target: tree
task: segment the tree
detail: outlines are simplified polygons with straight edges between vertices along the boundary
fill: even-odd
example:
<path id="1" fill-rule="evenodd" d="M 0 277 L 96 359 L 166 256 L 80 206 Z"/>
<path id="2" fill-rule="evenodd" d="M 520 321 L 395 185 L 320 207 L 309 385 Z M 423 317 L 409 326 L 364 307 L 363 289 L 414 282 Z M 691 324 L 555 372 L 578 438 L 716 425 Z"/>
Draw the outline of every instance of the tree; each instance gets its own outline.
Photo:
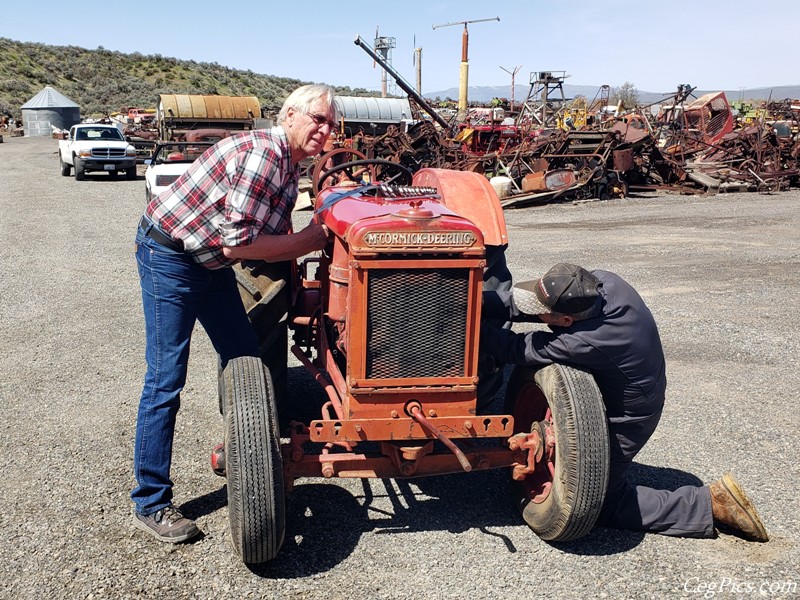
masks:
<path id="1" fill-rule="evenodd" d="M 613 95 L 615 98 L 618 105 L 621 104 L 626 108 L 632 108 L 638 104 L 638 91 L 634 84 L 626 81 L 621 87 L 613 89 Z"/>
<path id="2" fill-rule="evenodd" d="M 580 94 L 574 96 L 572 103 L 572 107 L 576 109 L 586 109 L 588 106 L 587 96 Z"/>

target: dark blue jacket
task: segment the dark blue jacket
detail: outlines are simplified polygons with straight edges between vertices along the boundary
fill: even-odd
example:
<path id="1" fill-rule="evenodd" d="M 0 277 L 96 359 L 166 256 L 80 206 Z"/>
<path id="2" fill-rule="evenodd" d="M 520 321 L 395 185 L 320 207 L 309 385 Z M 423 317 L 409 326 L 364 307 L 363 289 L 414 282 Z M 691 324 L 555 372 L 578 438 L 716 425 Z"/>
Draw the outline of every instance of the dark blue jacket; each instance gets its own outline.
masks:
<path id="1" fill-rule="evenodd" d="M 660 411 L 663 404 L 666 386 L 666 367 L 660 338 L 654 318 L 638 293 L 618 275 L 607 271 L 597 270 L 591 272 L 600 280 L 600 297 L 593 316 L 565 328 L 554 327 L 552 331 L 540 331 L 521 333 L 484 327 L 484 348 L 502 362 L 523 365 L 547 365 L 553 363 L 561 363 L 584 369 L 592 374 L 602 394 L 609 419 L 614 420 L 621 417 L 643 417 Z"/>

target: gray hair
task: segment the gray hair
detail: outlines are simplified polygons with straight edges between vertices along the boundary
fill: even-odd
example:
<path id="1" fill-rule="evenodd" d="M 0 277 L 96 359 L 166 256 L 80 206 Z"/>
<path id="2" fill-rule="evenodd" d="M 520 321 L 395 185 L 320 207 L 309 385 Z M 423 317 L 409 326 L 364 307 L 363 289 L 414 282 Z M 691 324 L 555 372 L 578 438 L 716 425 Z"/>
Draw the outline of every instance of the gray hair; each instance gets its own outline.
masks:
<path id="1" fill-rule="evenodd" d="M 328 106 L 329 112 L 333 113 L 334 120 L 339 120 L 339 115 L 338 108 L 334 102 L 335 92 L 333 88 L 324 84 L 308 84 L 295 89 L 288 97 L 285 101 L 278 115 L 277 120 L 278 124 L 282 124 L 287 118 L 287 113 L 289 108 L 293 108 L 303 114 L 307 114 L 312 104 L 322 98 Z"/>

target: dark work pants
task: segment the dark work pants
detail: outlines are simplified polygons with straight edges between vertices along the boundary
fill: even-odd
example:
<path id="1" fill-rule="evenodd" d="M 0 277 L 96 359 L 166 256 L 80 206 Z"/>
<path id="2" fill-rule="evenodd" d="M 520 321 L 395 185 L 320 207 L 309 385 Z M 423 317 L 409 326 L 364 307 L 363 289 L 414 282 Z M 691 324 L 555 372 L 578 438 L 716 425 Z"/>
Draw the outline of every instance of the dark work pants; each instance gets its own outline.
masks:
<path id="1" fill-rule="evenodd" d="M 713 537 L 714 533 L 709 487 L 685 486 L 672 491 L 633 485 L 627 478 L 627 473 L 633 459 L 653 433 L 661 417 L 661 407 L 649 415 L 630 417 L 614 417 L 609 419 L 609 435 L 611 446 L 611 461 L 609 483 L 605 502 L 597 525 L 614 528 L 645 531 L 674 536 L 702 538 Z"/>

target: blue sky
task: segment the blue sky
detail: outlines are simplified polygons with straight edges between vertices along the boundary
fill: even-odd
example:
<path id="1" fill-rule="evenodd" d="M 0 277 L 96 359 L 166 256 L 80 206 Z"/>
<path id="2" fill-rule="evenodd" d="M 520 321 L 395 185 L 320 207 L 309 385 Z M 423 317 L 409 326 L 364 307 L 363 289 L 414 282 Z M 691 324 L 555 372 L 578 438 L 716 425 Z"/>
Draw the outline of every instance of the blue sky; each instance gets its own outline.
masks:
<path id="1" fill-rule="evenodd" d="M 581 0 L 541 2 L 493 3 L 484 0 L 380 2 L 342 0 L 335 2 L 226 3 L 217 1 L 116 3 L 88 1 L 40 0 L 24 9 L 5 11 L 0 23 L 0 36 L 16 40 L 151 54 L 209 62 L 263 74 L 380 90 L 381 76 L 366 53 L 352 42 L 357 34 L 371 43 L 376 33 L 397 39 L 391 62 L 407 81 L 415 83 L 414 46 L 421 47 L 423 93 L 458 87 L 463 24 L 433 29 L 433 25 L 500 17 L 500 20 L 469 24 L 469 85 L 498 86 L 511 84 L 510 71 L 518 70 L 514 82 L 528 86 L 531 71 L 567 71 L 569 84 L 594 86 L 632 83 L 641 91 L 671 92 L 683 82 L 705 89 L 735 89 L 800 84 L 796 58 L 800 8 L 799 0 L 618 0 L 611 2 Z"/>

